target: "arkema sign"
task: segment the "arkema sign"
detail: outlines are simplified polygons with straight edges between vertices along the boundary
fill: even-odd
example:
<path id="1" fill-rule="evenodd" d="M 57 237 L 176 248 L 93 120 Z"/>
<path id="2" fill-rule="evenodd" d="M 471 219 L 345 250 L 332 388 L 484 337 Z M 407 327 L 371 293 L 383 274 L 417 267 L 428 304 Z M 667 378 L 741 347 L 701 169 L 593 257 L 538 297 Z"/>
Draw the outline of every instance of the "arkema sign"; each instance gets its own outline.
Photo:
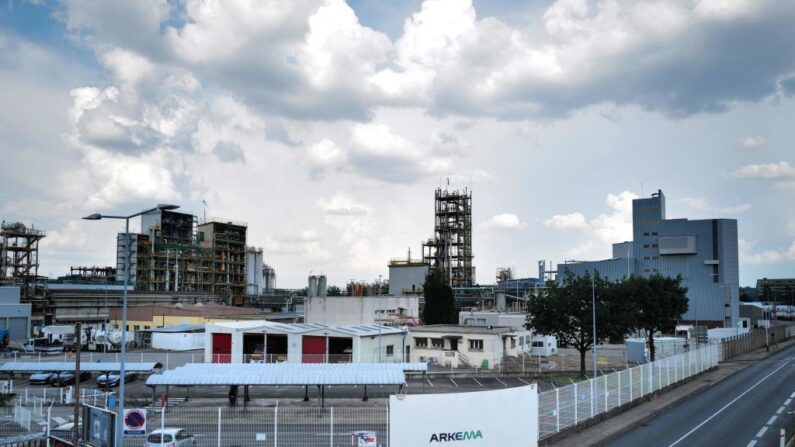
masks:
<path id="1" fill-rule="evenodd" d="M 400 397 L 390 396 L 390 445 L 397 447 L 413 447 L 418 446 L 441 447 L 538 446 L 538 398 L 536 386 L 532 385 L 501 390 L 448 394 L 409 395 Z"/>

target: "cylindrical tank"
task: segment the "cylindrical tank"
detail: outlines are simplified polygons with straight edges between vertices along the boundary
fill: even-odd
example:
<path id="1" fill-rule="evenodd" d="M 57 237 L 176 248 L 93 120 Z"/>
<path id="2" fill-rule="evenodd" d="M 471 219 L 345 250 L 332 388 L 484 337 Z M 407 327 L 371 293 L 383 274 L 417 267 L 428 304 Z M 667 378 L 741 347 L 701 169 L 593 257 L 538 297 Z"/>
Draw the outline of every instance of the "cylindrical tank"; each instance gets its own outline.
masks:
<path id="1" fill-rule="evenodd" d="M 319 297 L 325 298 L 327 294 L 327 277 L 324 275 L 320 275 L 318 278 L 318 293 L 317 293 Z"/>
<path id="2" fill-rule="evenodd" d="M 317 276 L 314 275 L 310 275 L 308 279 L 308 288 L 307 297 L 315 297 L 317 296 L 318 284 L 318 280 Z"/>

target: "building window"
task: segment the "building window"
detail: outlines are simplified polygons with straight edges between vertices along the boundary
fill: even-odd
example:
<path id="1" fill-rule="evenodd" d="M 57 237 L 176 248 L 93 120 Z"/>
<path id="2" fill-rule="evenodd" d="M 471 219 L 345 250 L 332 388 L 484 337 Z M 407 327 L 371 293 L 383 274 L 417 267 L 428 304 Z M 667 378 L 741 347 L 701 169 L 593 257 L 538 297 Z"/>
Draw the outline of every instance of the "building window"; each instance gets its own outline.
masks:
<path id="1" fill-rule="evenodd" d="M 653 256 L 652 258 L 653 260 L 657 260 L 660 258 L 657 256 Z"/>
<path id="2" fill-rule="evenodd" d="M 516 346 L 516 340 L 515 338 L 511 338 L 511 348 L 515 348 Z"/>
<path id="3" fill-rule="evenodd" d="M 394 354 L 394 345 L 387 345 L 386 348 L 386 356 L 389 357 L 393 356 Z"/>
<path id="4" fill-rule="evenodd" d="M 146 330 L 150 329 L 150 326 L 146 325 L 148 326 L 144 326 L 145 331 Z"/>
<path id="5" fill-rule="evenodd" d="M 134 325 L 134 331 L 139 331 L 140 329 L 140 325 Z"/>
<path id="6" fill-rule="evenodd" d="M 440 338 L 431 338 L 431 347 L 437 349 L 443 349 L 444 347 L 444 339 Z"/>
<path id="7" fill-rule="evenodd" d="M 657 248 L 660 246 L 657 244 L 652 244 L 651 247 L 653 248 Z"/>
<path id="8" fill-rule="evenodd" d="M 544 347 L 543 341 L 533 341 L 532 343 L 532 347 L 535 348 L 540 348 Z"/>
<path id="9" fill-rule="evenodd" d="M 651 233 L 653 236 L 657 236 L 658 234 L 658 232 L 653 232 Z"/>
<path id="10" fill-rule="evenodd" d="M 643 235 L 644 236 L 649 236 L 649 233 L 648 232 L 644 232 Z"/>
<path id="11" fill-rule="evenodd" d="M 415 347 L 420 348 L 427 348 L 428 346 L 428 339 L 426 338 L 415 338 Z"/>
<path id="12" fill-rule="evenodd" d="M 469 342 L 469 351 L 475 351 L 482 352 L 483 350 L 483 340 L 477 339 L 470 339 Z"/>
<path id="13" fill-rule="evenodd" d="M 650 257 L 646 256 L 642 259 L 646 260 L 650 260 Z"/>
<path id="14" fill-rule="evenodd" d="M 125 327 L 127 332 L 129 332 L 130 328 L 129 330 L 129 325 L 126 325 Z"/>

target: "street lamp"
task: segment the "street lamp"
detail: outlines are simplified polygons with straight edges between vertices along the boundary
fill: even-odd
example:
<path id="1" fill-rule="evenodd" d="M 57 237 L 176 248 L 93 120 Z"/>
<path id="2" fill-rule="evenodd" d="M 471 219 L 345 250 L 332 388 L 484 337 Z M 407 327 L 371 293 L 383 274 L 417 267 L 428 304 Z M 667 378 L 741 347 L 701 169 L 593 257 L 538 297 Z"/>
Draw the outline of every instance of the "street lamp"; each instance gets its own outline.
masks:
<path id="1" fill-rule="evenodd" d="M 129 219 L 156 211 L 167 211 L 179 208 L 179 205 L 160 204 L 153 208 L 127 216 L 104 215 L 96 213 L 83 217 L 84 220 L 119 219 L 125 220 L 125 229 L 126 245 L 125 264 L 124 269 L 125 271 L 123 293 L 122 316 L 121 356 L 120 363 L 119 397 L 117 407 L 114 446 L 119 447 L 123 446 L 123 424 L 125 392 L 125 366 L 126 348 L 128 289 L 130 271 L 131 253 L 131 240 L 129 232 Z"/>

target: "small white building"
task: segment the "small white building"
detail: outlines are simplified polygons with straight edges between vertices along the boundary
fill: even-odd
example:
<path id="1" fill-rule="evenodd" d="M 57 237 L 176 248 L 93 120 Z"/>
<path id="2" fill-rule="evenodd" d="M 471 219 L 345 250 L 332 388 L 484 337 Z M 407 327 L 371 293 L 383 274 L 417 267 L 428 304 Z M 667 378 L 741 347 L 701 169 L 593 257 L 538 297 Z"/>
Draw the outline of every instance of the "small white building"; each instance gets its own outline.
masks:
<path id="1" fill-rule="evenodd" d="M 531 344 L 530 353 L 534 356 L 551 356 L 556 355 L 558 351 L 557 338 L 553 336 L 543 335 L 537 334 L 531 338 Z"/>
<path id="2" fill-rule="evenodd" d="M 378 325 L 333 326 L 316 323 L 298 323 L 288 324 L 257 320 L 251 321 L 210 323 L 206 325 L 205 342 L 205 362 L 220 363 L 280 362 L 295 363 L 358 363 L 403 362 L 406 343 L 408 342 L 408 330 Z"/>
<path id="3" fill-rule="evenodd" d="M 530 352 L 529 335 L 527 339 L 521 336 L 521 347 L 518 333 L 514 328 L 501 326 L 428 325 L 411 328 L 410 362 L 425 362 L 452 367 L 467 366 L 489 368 L 501 361 L 503 357 L 517 356 L 523 352 Z"/>
<path id="4" fill-rule="evenodd" d="M 205 329 L 204 325 L 198 325 L 184 324 L 180 325 L 160 328 L 155 328 L 147 330 L 151 333 L 151 348 L 158 349 L 176 351 L 203 350 L 205 346 Z"/>
<path id="5" fill-rule="evenodd" d="M 402 295 L 398 296 L 384 295 L 375 296 L 311 296 L 306 298 L 304 309 L 304 322 L 309 323 L 318 323 L 338 326 L 357 325 L 369 325 L 378 324 L 392 326 L 416 325 L 419 321 L 419 295 Z"/>

